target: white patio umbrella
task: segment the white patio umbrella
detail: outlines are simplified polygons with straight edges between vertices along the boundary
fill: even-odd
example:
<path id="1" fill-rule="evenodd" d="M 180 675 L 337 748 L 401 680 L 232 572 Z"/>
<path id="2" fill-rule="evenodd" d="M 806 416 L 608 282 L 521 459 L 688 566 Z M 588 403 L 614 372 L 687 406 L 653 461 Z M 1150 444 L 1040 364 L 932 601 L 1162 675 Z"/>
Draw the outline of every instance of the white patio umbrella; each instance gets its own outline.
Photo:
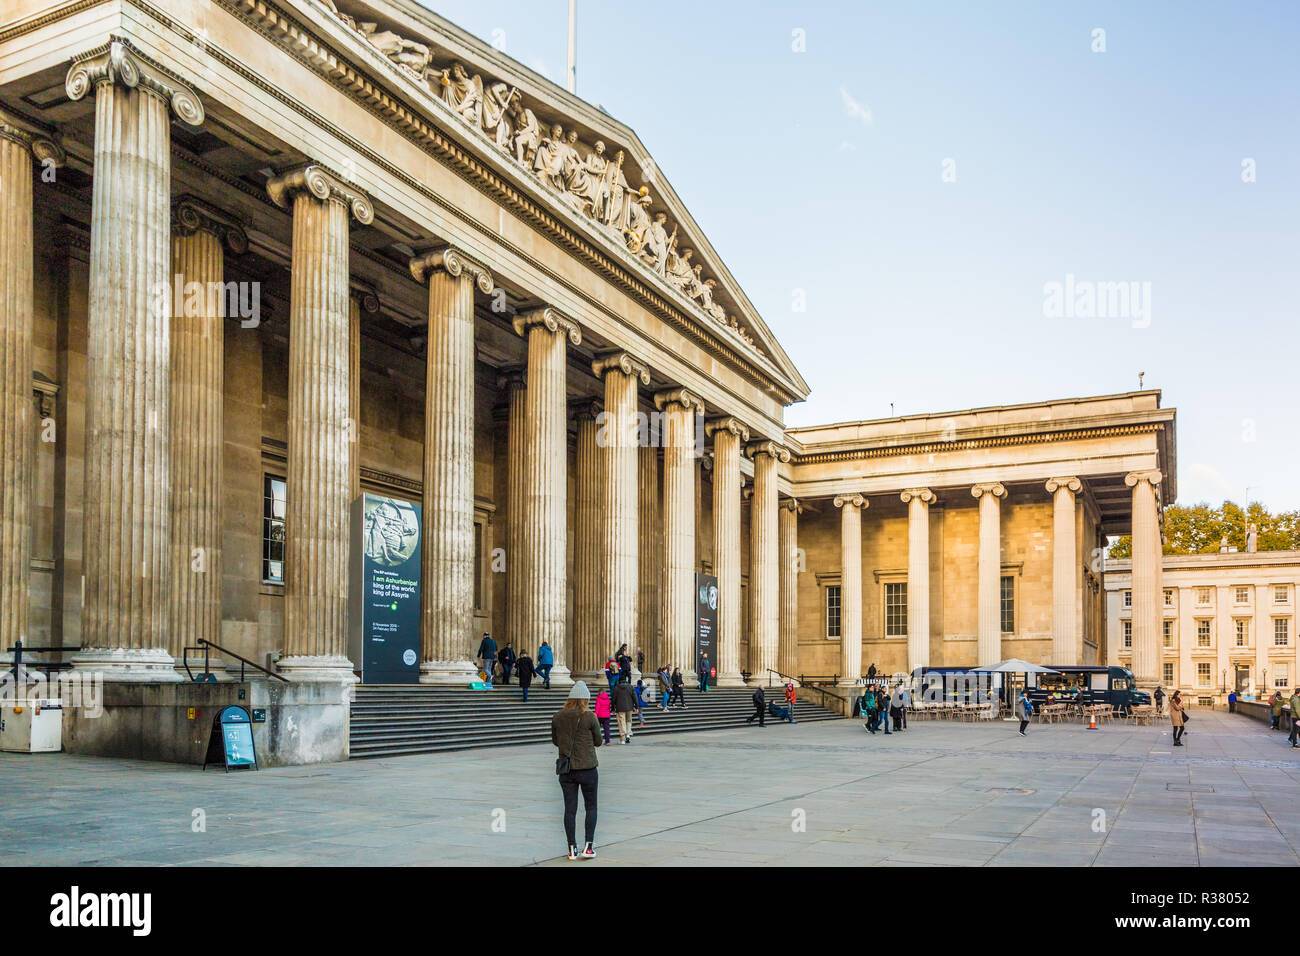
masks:
<path id="1" fill-rule="evenodd" d="M 1019 673 L 1060 673 L 1047 667 L 1030 663 L 1021 659 L 1008 659 L 992 665 L 987 665 L 971 668 L 971 671 L 978 672 Z"/>

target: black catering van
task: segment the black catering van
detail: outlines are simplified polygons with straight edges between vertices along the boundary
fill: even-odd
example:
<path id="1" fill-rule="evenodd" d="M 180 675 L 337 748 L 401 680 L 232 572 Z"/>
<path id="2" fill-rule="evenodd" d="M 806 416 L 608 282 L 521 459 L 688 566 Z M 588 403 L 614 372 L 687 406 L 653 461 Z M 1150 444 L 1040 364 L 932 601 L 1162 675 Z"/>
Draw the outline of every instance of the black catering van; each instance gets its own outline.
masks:
<path id="1" fill-rule="evenodd" d="M 1057 673 L 1042 673 L 1029 675 L 1028 697 L 1036 708 L 1055 696 L 1057 701 L 1071 702 L 1071 688 L 1078 686 L 1086 704 L 1110 704 L 1118 711 L 1125 713 L 1132 707 L 1151 704 L 1150 694 L 1137 690 L 1131 669 L 1118 666 L 1094 665 L 1051 665 Z"/>

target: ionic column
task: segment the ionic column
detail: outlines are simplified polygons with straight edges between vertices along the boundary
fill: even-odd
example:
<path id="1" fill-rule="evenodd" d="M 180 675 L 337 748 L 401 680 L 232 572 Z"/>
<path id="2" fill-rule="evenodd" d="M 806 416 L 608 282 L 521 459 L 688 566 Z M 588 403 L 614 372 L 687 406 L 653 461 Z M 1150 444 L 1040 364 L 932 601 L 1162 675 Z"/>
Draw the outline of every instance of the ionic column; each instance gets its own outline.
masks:
<path id="1" fill-rule="evenodd" d="M 355 296 L 349 297 L 349 388 L 348 435 L 351 445 L 349 464 L 349 505 L 360 495 L 360 401 L 361 379 L 360 349 L 361 329 L 361 300 Z"/>
<path id="2" fill-rule="evenodd" d="M 348 661 L 349 509 L 351 443 L 349 433 L 349 215 L 364 224 L 374 220 L 370 201 L 318 166 L 309 165 L 274 176 L 266 186 L 274 203 L 293 212 L 291 273 L 285 547 L 285 650 L 278 669 L 293 681 L 354 681 L 352 662 Z"/>
<path id="3" fill-rule="evenodd" d="M 780 609 L 778 671 L 790 677 L 798 677 L 798 576 L 801 570 L 798 546 L 798 515 L 802 509 L 797 499 L 787 498 L 780 502 L 779 513 L 779 565 Z"/>
<path id="4" fill-rule="evenodd" d="M 695 672 L 695 460 L 698 454 L 695 421 L 705 411 L 702 401 L 683 387 L 655 394 L 656 407 L 662 412 L 663 474 L 663 523 L 664 547 L 661 655 L 665 664 L 681 667 L 684 679 L 689 681 Z"/>
<path id="5" fill-rule="evenodd" d="M 601 631 L 606 646 L 612 650 L 626 643 L 634 662 L 637 642 L 638 588 L 637 580 L 639 519 L 638 502 L 638 384 L 650 385 L 649 368 L 627 352 L 599 356 L 593 364 L 593 373 L 605 382 L 604 410 L 598 433 L 598 443 L 603 460 L 601 495 L 601 546 L 599 551 L 604 589 L 600 611 Z"/>
<path id="6" fill-rule="evenodd" d="M 994 482 L 974 485 L 970 491 L 979 503 L 979 541 L 977 574 L 978 620 L 977 663 L 981 665 L 993 664 L 1001 661 L 1001 604 L 1000 499 L 1008 494 L 1002 484 Z"/>
<path id="7" fill-rule="evenodd" d="M 508 636 L 522 634 L 524 592 L 523 531 L 525 508 L 524 500 L 525 490 L 524 476 L 525 460 L 525 380 L 522 367 L 505 372 L 498 380 L 498 387 L 506 392 L 507 406 L 507 424 L 506 559 L 506 587 L 505 632 Z"/>
<path id="8" fill-rule="evenodd" d="M 413 258 L 408 265 L 413 278 L 429 286 L 427 331 L 425 429 L 423 469 L 421 601 L 422 625 L 420 676 L 421 683 L 460 684 L 477 679 L 478 668 L 473 659 L 478 646 L 473 634 L 474 530 L 474 289 L 490 295 L 495 285 L 490 272 L 457 249 L 449 247 Z"/>
<path id="9" fill-rule="evenodd" d="M 576 679 L 590 680 L 600 676 L 607 658 L 617 645 L 607 646 L 602 626 L 602 575 L 605 569 L 602 552 L 602 503 L 606 461 L 602 455 L 598 439 L 598 417 L 603 410 L 599 402 L 588 399 L 574 403 L 572 410 L 576 421 L 573 591 L 574 595 L 573 644 L 568 659 Z"/>
<path id="10" fill-rule="evenodd" d="M 839 684 L 854 685 L 861 675 L 863 650 L 862 609 L 862 513 L 870 504 L 861 494 L 836 495 L 833 500 L 834 506 L 841 509 L 841 655 Z"/>
<path id="11" fill-rule="evenodd" d="M 219 642 L 221 638 L 223 457 L 224 273 L 224 246 L 239 254 L 247 250 L 247 239 L 242 229 L 225 215 L 188 196 L 177 203 L 172 224 L 172 275 L 177 288 L 171 310 L 170 452 L 172 475 L 171 502 L 171 582 L 168 617 L 168 652 L 179 659 L 185 646 L 197 646 L 200 640 Z"/>
<path id="12" fill-rule="evenodd" d="M 929 505 L 936 500 L 935 494 L 927 488 L 914 488 L 901 492 L 901 500 L 909 505 L 908 611 L 908 671 L 929 665 L 930 649 L 929 595 L 930 573 L 929 550 Z"/>
<path id="13" fill-rule="evenodd" d="M 85 471 L 83 650 L 75 659 L 76 666 L 102 671 L 106 679 L 176 681 L 167 633 L 170 533 L 169 408 L 171 303 L 170 192 L 170 111 L 192 126 L 201 124 L 204 110 L 191 90 L 138 61 L 124 43 L 113 41 L 108 52 L 73 65 L 66 78 L 66 93 L 74 102 L 95 91 L 94 171 L 88 304 L 87 406 Z"/>
<path id="14" fill-rule="evenodd" d="M 1051 478 L 1046 484 L 1046 490 L 1053 495 L 1053 577 L 1052 654 L 1051 663 L 1065 665 L 1082 663 L 1082 636 L 1079 632 L 1076 611 L 1078 582 L 1076 529 L 1075 496 L 1083 487 L 1078 477 Z"/>
<path id="15" fill-rule="evenodd" d="M 14 124 L 8 116 L 0 112 L 0 660 L 8 659 L 8 650 L 17 640 L 27 640 L 30 586 L 33 461 L 34 432 L 36 424 L 32 394 L 34 360 L 33 199 L 33 159 L 61 164 L 63 151 L 50 140 L 32 134 Z"/>
<path id="16" fill-rule="evenodd" d="M 514 328 L 528 343 L 524 452 L 524 526 L 523 545 L 524 583 L 522 626 L 518 635 L 508 635 L 517 645 L 535 651 L 545 639 L 553 648 L 555 666 L 551 676 L 552 684 L 566 685 L 570 679 L 570 658 L 566 643 L 567 565 L 566 503 L 567 499 L 566 340 L 576 346 L 582 342 L 578 324 L 555 309 L 544 308 L 515 317 Z"/>
<path id="17" fill-rule="evenodd" d="M 1159 680 L 1158 665 L 1162 638 L 1160 620 L 1163 613 L 1162 606 L 1158 486 L 1162 478 L 1161 472 L 1152 470 L 1127 474 L 1125 484 L 1132 488 L 1132 668 L 1135 680 L 1143 687 L 1154 686 Z M 1226 635 L 1220 633 L 1220 641 L 1227 640 Z"/>
<path id="18" fill-rule="evenodd" d="M 645 651 L 648 669 L 654 670 L 664 662 L 660 644 L 662 600 L 663 546 L 659 473 L 659 449 L 656 443 L 646 441 L 638 450 L 639 564 L 638 646 Z"/>
<path id="19" fill-rule="evenodd" d="M 749 431 L 739 420 L 729 417 L 708 423 L 705 432 L 713 438 L 713 495 L 714 561 L 719 587 L 717 667 L 719 686 L 743 686 L 739 655 L 741 615 L 741 445 L 749 439 Z"/>
<path id="20" fill-rule="evenodd" d="M 754 461 L 754 493 L 751 504 L 751 572 L 750 583 L 754 596 L 754 618 L 751 624 L 751 683 L 767 682 L 769 669 L 776 670 L 779 641 L 780 609 L 780 580 L 778 526 L 777 463 L 790 461 L 789 451 L 772 441 L 752 442 L 746 449 Z"/>

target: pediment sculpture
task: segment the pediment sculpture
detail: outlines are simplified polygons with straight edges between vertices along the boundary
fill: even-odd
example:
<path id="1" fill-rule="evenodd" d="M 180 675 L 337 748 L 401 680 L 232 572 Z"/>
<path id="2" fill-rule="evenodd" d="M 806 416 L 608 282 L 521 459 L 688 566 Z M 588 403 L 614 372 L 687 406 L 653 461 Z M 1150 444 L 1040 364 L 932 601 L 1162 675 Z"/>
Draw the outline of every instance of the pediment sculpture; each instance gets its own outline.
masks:
<path id="1" fill-rule="evenodd" d="M 754 345 L 754 337 L 714 299 L 717 279 L 703 277 L 703 264 L 691 262 L 694 252 L 691 248 L 678 249 L 677 226 L 669 233 L 666 213 L 649 211 L 653 201 L 646 186 L 632 189 L 623 170 L 626 154 L 618 149 L 611 158 L 603 141 L 598 140 L 585 152 L 575 129 L 565 133 L 560 123 L 543 124 L 516 87 L 472 73 L 458 60 L 445 67 L 435 66 L 430 45 L 398 35 L 370 21 L 359 21 L 338 9 L 333 0 L 322 0 L 338 18 L 443 103 L 463 121 L 553 192 L 563 204 L 596 223 L 715 321 Z"/>

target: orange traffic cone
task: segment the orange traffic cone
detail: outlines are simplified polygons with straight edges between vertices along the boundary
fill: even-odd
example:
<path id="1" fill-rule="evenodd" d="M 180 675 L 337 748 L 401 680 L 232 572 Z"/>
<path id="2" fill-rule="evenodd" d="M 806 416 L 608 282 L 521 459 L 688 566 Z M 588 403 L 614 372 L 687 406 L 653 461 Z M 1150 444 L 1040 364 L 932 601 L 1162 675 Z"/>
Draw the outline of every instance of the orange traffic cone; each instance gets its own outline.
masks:
<path id="1" fill-rule="evenodd" d="M 1097 729 L 1096 717 L 1095 712 L 1095 706 L 1090 712 L 1090 723 L 1088 729 L 1093 730 Z"/>

